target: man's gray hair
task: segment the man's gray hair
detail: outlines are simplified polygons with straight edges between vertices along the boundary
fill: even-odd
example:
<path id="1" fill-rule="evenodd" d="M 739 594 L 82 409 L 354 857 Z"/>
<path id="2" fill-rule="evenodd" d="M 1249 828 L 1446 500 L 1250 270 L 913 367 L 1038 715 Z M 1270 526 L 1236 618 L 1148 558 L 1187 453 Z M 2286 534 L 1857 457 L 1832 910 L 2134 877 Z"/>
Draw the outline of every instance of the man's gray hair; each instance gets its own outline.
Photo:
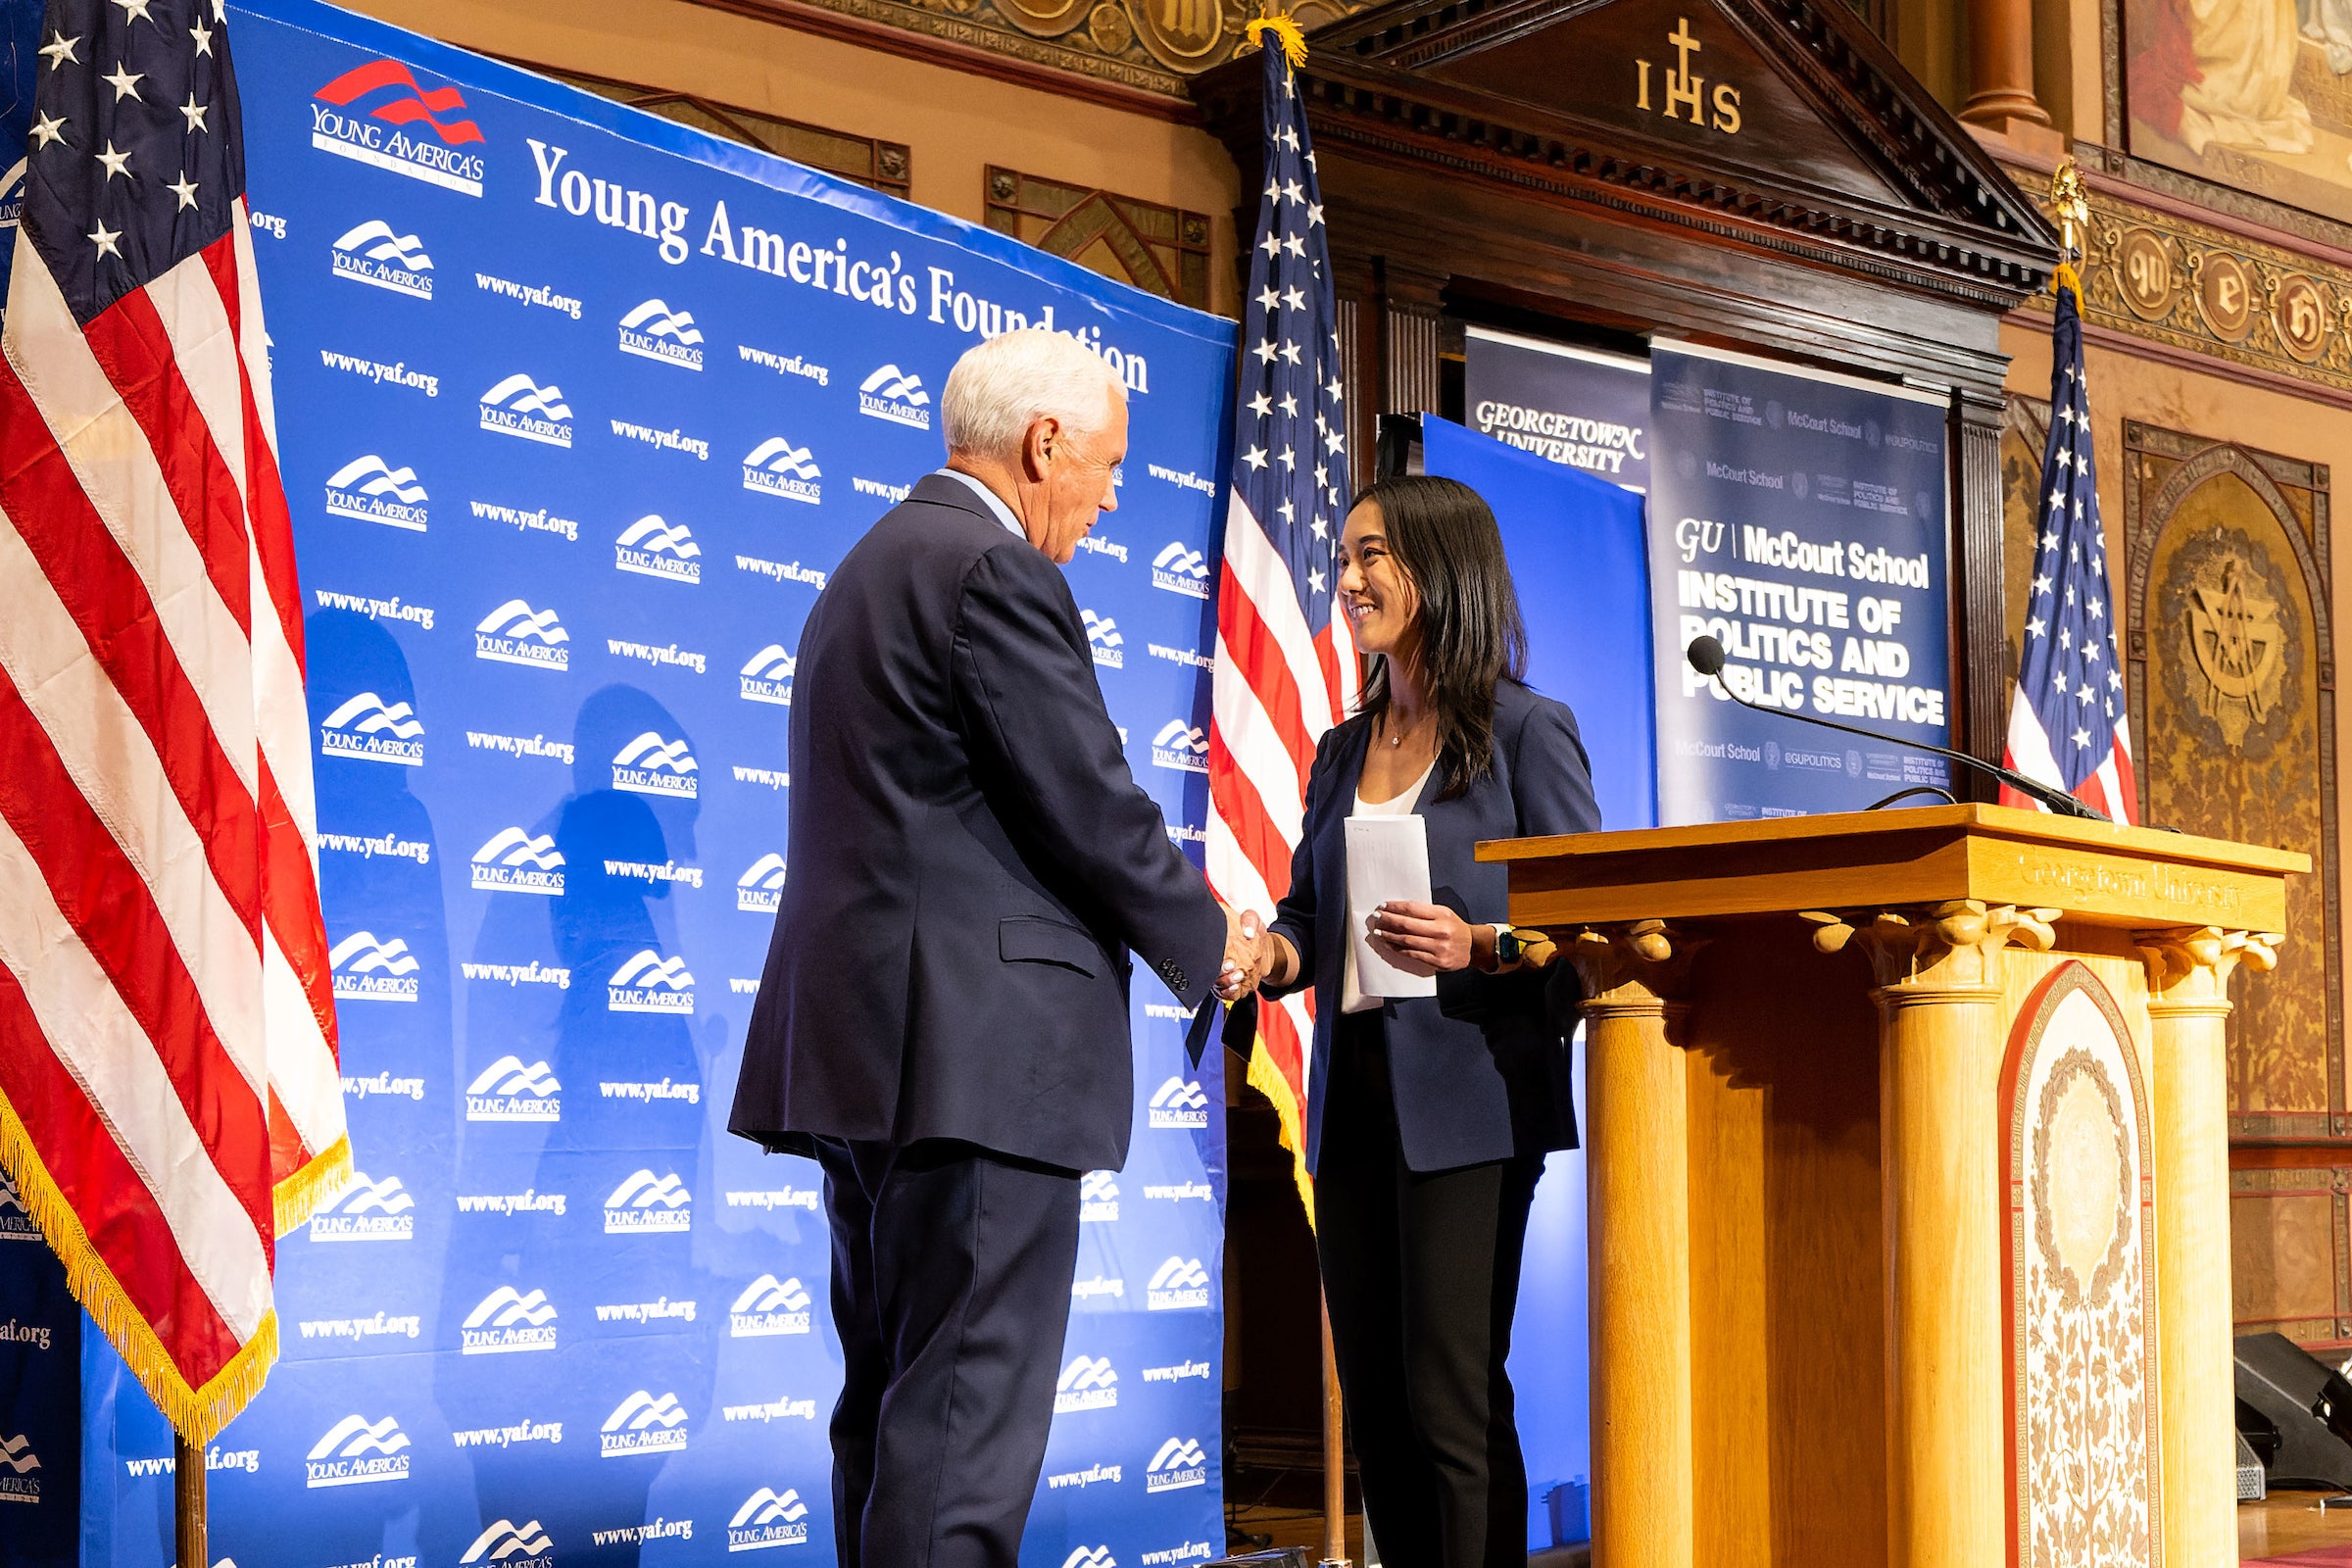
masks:
<path id="1" fill-rule="evenodd" d="M 972 347 L 956 362 L 946 382 L 941 406 L 948 451 L 997 461 L 1013 461 L 1030 426 L 1040 418 L 1054 417 L 1075 430 L 1091 432 L 1102 427 L 1108 414 L 1108 397 L 1125 401 L 1125 385 L 1104 362 L 1070 336 L 1037 327 L 1004 333 Z"/>

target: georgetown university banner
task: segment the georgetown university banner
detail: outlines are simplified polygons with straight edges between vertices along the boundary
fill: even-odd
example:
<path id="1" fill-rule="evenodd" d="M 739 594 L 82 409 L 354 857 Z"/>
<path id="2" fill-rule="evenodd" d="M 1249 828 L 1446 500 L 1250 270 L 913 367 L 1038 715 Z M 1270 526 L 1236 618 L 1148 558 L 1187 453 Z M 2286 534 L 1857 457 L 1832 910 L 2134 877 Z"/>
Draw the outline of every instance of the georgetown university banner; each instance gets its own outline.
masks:
<path id="1" fill-rule="evenodd" d="M 964 347 L 1024 322 L 1076 334 L 1124 378 L 1135 418 L 1119 502 L 1068 570 L 1133 766 L 1189 849 L 1202 819 L 1209 538 L 1234 330 L 986 232 L 307 0 L 231 12 L 249 147 L 250 190 L 305 593 L 325 900 L 357 1169 L 351 1191 L 279 1248 L 284 1362 L 210 1455 L 213 1553 L 258 1568 L 715 1561 L 832 1560 L 825 1423 L 839 1381 L 816 1170 L 723 1133 L 751 996 L 788 867 L 786 726 L 800 625 L 840 556 L 941 454 L 939 388 Z M 1197 1561 L 1220 1552 L 1221 1072 L 1186 1068 L 1180 1017 L 1155 980 L 1137 980 L 1135 1150 L 1125 1172 L 1092 1174 L 1057 1416 L 1024 1561 L 1042 1568 Z M 54 1291 L 0 1299 L 0 1562 L 170 1563 L 171 1437 L 98 1336 L 84 1338 L 80 1434 L 57 1364 L 78 1342 Z M 38 1249 L 4 1246 L 15 1209 L 0 1196 L 1 1272 Z"/>

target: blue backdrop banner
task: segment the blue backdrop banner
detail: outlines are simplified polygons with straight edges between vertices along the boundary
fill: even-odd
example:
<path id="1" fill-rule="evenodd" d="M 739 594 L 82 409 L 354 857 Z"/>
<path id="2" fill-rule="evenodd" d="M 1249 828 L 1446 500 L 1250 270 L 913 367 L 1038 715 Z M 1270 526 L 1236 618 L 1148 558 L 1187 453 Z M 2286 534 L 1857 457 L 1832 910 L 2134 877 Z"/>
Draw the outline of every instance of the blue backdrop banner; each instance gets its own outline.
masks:
<path id="1" fill-rule="evenodd" d="M 1672 824 L 1860 808 L 1908 785 L 1947 783 L 1946 764 L 1931 757 L 1845 737 L 1737 707 L 1687 666 L 1684 649 L 1699 634 L 1718 637 L 1731 658 L 1723 679 L 1750 701 L 1948 746 L 1945 398 L 1677 344 L 1652 349 L 1653 444 L 1649 541 L 1661 821 Z"/>
<path id="2" fill-rule="evenodd" d="M 309 0 L 267 0 L 231 13 L 282 452 L 306 596 L 321 871 L 358 1180 L 278 1250 L 283 1363 L 209 1455 L 214 1554 L 271 1568 L 411 1568 L 832 1558 L 826 1420 L 840 1381 L 817 1171 L 723 1133 L 747 1015 L 788 866 L 786 727 L 799 627 L 838 559 L 942 454 L 938 392 L 964 347 L 1026 323 L 1076 335 L 1125 380 L 1135 420 L 1119 502 L 1068 571 L 1133 767 L 1188 849 L 1201 839 L 1211 538 L 1235 330 L 977 228 Z M 1086 1178 L 1084 1238 L 1052 1443 L 1022 1561 L 1040 1568 L 1195 1562 L 1220 1553 L 1222 1076 L 1186 1068 L 1180 1014 L 1154 980 L 1137 981 L 1137 1137 L 1128 1168 Z M 56 1561 L 42 1543 L 78 1536 L 82 1563 L 156 1568 L 172 1561 L 170 1435 L 95 1332 L 85 1335 L 78 1503 L 69 1425 L 43 1428 L 39 1502 L 0 1512 L 0 1561 Z M 0 1321 L 40 1332 L 38 1368 L 73 1355 L 54 1292 L 0 1298 Z M 0 1439 L 26 1435 L 60 1380 L 0 1370 Z M 27 1533 L 17 1521 L 78 1507 L 78 1528 Z"/>

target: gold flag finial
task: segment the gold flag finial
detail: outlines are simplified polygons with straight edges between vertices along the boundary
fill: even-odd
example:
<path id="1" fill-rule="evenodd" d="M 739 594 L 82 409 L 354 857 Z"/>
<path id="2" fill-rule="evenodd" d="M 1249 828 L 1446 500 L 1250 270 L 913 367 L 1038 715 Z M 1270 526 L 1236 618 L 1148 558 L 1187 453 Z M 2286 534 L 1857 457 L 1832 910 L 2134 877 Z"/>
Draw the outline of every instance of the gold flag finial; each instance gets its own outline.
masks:
<path id="1" fill-rule="evenodd" d="M 1294 69 L 1303 65 L 1307 57 L 1307 46 L 1301 29 L 1293 18 L 1268 12 L 1247 24 L 1245 30 L 1247 42 L 1263 46 L 1265 33 L 1273 34 L 1290 66 Z"/>
<path id="2" fill-rule="evenodd" d="M 2082 241 L 2086 240 L 2090 217 L 2087 189 L 2076 161 L 2070 157 L 2060 162 L 2052 173 L 2046 207 L 2061 228 L 2062 254 L 2059 274 L 2061 279 L 2074 275 L 2074 262 L 2084 253 Z"/>

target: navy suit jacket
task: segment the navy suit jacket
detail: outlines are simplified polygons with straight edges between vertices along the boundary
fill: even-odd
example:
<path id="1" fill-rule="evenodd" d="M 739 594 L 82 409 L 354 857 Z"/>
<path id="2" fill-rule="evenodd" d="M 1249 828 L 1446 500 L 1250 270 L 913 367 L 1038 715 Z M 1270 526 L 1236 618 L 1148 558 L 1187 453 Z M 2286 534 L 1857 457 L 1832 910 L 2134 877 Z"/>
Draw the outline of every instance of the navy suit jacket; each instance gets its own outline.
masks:
<path id="1" fill-rule="evenodd" d="M 1207 1001 L 1224 954 L 1225 920 L 1202 878 L 1168 838 L 1160 810 L 1134 781 L 1100 691 L 1078 609 L 1060 570 L 1024 539 L 1013 536 L 959 480 L 932 474 L 879 520 L 839 565 L 807 620 L 796 666 L 790 730 L 789 871 L 748 1035 L 729 1129 L 773 1149 L 808 1152 L 813 1136 L 897 1143 L 939 1137 L 1075 1170 L 1122 1166 L 1134 1116 L 1126 954 L 1133 949 L 1189 1008 Z"/>
<path id="2" fill-rule="evenodd" d="M 1439 975 L 1435 998 L 1391 999 L 1381 1005 L 1403 1158 L 1414 1172 L 1442 1170 L 1576 1147 L 1568 1043 L 1580 991 L 1571 967 L 1557 960 L 1545 969 L 1491 975 L 1472 969 Z M 1482 840 L 1596 831 L 1600 825 L 1587 759 L 1571 710 L 1506 678 L 1496 688 L 1491 772 L 1461 796 L 1441 802 L 1442 780 L 1434 769 L 1413 809 L 1425 819 L 1433 898 L 1476 925 L 1508 919 L 1506 867 L 1475 860 L 1474 846 Z M 1309 1081 L 1306 1160 L 1310 1172 L 1318 1165 L 1334 1028 L 1340 1014 L 1348 924 L 1345 821 L 1351 812 L 1371 732 L 1370 717 L 1361 714 L 1326 732 L 1313 762 L 1291 886 L 1271 926 L 1298 949 L 1301 971 L 1287 990 L 1313 984 L 1316 1011 Z"/>

